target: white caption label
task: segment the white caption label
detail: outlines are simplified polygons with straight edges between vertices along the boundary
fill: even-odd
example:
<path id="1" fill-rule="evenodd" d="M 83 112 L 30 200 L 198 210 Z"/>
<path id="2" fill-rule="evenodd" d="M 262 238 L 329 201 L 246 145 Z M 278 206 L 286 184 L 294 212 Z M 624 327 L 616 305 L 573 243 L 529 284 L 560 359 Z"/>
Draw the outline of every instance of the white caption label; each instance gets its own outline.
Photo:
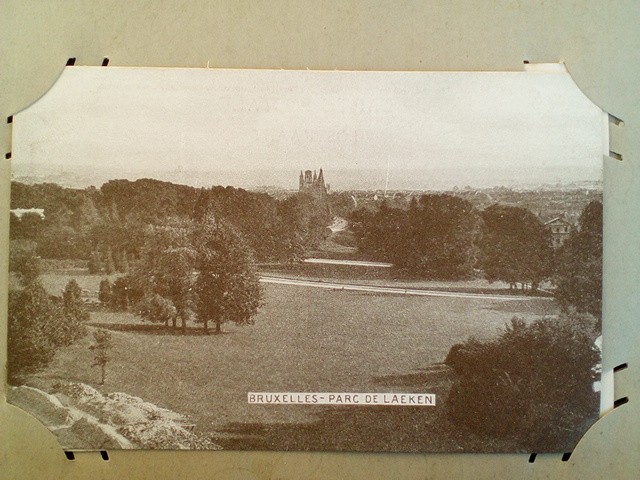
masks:
<path id="1" fill-rule="evenodd" d="M 341 405 L 377 405 L 400 406 L 436 406 L 436 395 L 424 393 L 342 393 L 316 392 L 249 392 L 247 396 L 249 404 L 272 404 L 276 405 L 291 404 Z"/>

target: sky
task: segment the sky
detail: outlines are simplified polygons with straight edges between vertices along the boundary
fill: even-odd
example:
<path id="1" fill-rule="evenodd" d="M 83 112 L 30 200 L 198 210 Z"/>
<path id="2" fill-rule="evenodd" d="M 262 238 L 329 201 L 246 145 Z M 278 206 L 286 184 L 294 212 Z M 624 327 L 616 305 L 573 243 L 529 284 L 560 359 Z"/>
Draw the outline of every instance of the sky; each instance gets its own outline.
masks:
<path id="1" fill-rule="evenodd" d="M 267 169 L 288 171 L 324 168 L 329 178 L 338 176 L 340 170 L 388 170 L 396 188 L 407 184 L 428 186 L 434 171 L 446 172 L 444 183 L 513 183 L 544 180 L 546 172 L 554 172 L 554 181 L 600 180 L 605 138 L 602 112 L 581 93 L 566 72 L 461 73 L 433 72 L 363 72 L 94 67 L 67 67 L 54 85 L 43 97 L 13 118 L 13 171 L 36 173 L 45 166 L 62 166 L 67 171 L 95 168 L 121 179 L 133 171 L 149 176 L 169 171 L 188 171 L 196 183 L 198 173 L 235 172 L 240 179 L 242 173 Z M 284 184 L 297 186 L 297 178 L 283 179 Z"/>

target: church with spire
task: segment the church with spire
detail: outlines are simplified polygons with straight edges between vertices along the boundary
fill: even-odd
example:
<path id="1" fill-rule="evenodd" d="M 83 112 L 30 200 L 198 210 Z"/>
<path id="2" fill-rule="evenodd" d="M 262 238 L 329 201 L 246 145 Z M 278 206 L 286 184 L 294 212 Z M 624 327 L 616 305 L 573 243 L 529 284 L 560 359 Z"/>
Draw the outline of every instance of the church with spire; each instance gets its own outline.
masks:
<path id="1" fill-rule="evenodd" d="M 319 173 L 315 171 L 307 170 L 303 172 L 300 172 L 299 183 L 299 192 L 309 193 L 316 197 L 321 198 L 326 197 L 329 189 L 329 186 L 325 184 L 323 171 L 320 167 Z"/>

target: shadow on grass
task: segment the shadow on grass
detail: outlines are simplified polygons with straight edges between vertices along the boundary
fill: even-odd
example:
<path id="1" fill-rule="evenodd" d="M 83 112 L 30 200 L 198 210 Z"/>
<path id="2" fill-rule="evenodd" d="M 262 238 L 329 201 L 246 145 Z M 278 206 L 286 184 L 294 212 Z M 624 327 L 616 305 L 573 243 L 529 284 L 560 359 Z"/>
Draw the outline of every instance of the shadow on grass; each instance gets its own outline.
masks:
<path id="1" fill-rule="evenodd" d="M 213 439 L 226 449 L 237 450 L 337 451 L 372 452 L 449 452 L 462 450 L 461 434 L 444 418 L 443 400 L 451 387 L 452 378 L 449 370 L 437 365 L 417 373 L 376 377 L 373 382 L 386 387 L 403 387 L 404 391 L 436 393 L 438 406 L 381 406 L 345 405 L 324 407 L 317 413 L 318 421 L 306 423 L 231 423 L 214 433 Z M 483 444 L 477 441 L 476 444 L 465 445 L 468 451 L 479 450 Z"/>
<path id="2" fill-rule="evenodd" d="M 174 328 L 165 326 L 164 324 L 143 324 L 121 323 L 97 322 L 90 322 L 89 325 L 96 327 L 114 331 L 125 332 L 147 335 L 161 335 L 184 336 L 214 336 L 227 334 L 232 332 L 223 332 L 216 334 L 211 330 L 207 333 L 200 327 L 187 327 L 185 331 L 180 327 Z"/>
<path id="3" fill-rule="evenodd" d="M 378 452 L 402 452 L 447 451 L 450 445 L 442 431 L 435 432 L 431 426 L 439 415 L 432 407 L 347 406 L 326 407 L 319 414 L 320 419 L 316 422 L 296 424 L 231 423 L 214 435 L 215 440 L 226 449 L 235 450 L 333 451 Z"/>
<path id="4" fill-rule="evenodd" d="M 449 366 L 443 363 L 438 363 L 425 368 L 418 372 L 406 374 L 379 376 L 374 378 L 374 382 L 378 385 L 385 387 L 402 387 L 414 389 L 427 388 L 444 383 L 453 381 L 453 374 Z"/>

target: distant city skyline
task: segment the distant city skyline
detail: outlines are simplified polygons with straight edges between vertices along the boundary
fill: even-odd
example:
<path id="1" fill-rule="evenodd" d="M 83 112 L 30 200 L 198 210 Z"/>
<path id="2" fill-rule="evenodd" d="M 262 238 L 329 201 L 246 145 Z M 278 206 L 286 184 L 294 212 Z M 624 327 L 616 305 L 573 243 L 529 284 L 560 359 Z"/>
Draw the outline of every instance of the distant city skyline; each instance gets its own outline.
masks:
<path id="1" fill-rule="evenodd" d="M 149 178 L 197 187 L 228 186 L 249 189 L 273 188 L 294 191 L 298 189 L 299 170 L 270 170 L 201 172 L 187 171 L 166 171 L 162 172 L 142 171 L 122 171 L 114 172 L 109 169 L 84 169 L 77 167 L 68 168 L 61 166 L 57 169 L 48 167 L 37 169 L 37 174 L 31 170 L 14 169 L 13 180 L 26 183 L 55 183 L 65 187 L 77 188 L 98 187 L 111 180 L 124 179 L 133 181 L 144 178 Z M 504 186 L 509 188 L 524 189 L 535 189 L 545 186 L 573 186 L 588 185 L 602 188 L 602 180 L 599 176 L 600 172 L 596 170 L 590 172 L 581 167 L 575 168 L 578 172 L 567 172 L 562 169 L 545 169 L 529 170 L 529 178 L 521 177 L 519 183 L 512 180 L 513 172 L 501 170 L 502 177 L 495 172 L 490 181 L 482 181 L 482 171 L 466 171 L 463 176 L 458 171 L 452 179 L 446 170 L 420 171 L 413 170 L 391 171 L 389 177 L 388 190 L 406 190 L 410 191 L 445 190 L 468 187 L 478 189 Z M 332 191 L 357 190 L 384 190 L 386 185 L 386 170 L 351 170 L 340 169 L 324 171 L 327 184 Z M 564 180 L 568 176 L 572 177 L 571 181 Z"/>
<path id="2" fill-rule="evenodd" d="M 341 72 L 73 67 L 65 70 L 56 84 L 40 100 L 14 117 L 13 167 L 15 177 L 58 175 L 116 178 L 169 177 L 181 183 L 229 181 L 242 187 L 265 185 L 295 189 L 298 177 L 286 178 L 289 172 L 323 168 L 333 189 L 377 188 L 389 170 L 389 189 L 447 188 L 468 185 L 477 187 L 601 181 L 603 152 L 606 148 L 605 114 L 580 92 L 567 73 L 518 72 L 514 73 Z"/>

